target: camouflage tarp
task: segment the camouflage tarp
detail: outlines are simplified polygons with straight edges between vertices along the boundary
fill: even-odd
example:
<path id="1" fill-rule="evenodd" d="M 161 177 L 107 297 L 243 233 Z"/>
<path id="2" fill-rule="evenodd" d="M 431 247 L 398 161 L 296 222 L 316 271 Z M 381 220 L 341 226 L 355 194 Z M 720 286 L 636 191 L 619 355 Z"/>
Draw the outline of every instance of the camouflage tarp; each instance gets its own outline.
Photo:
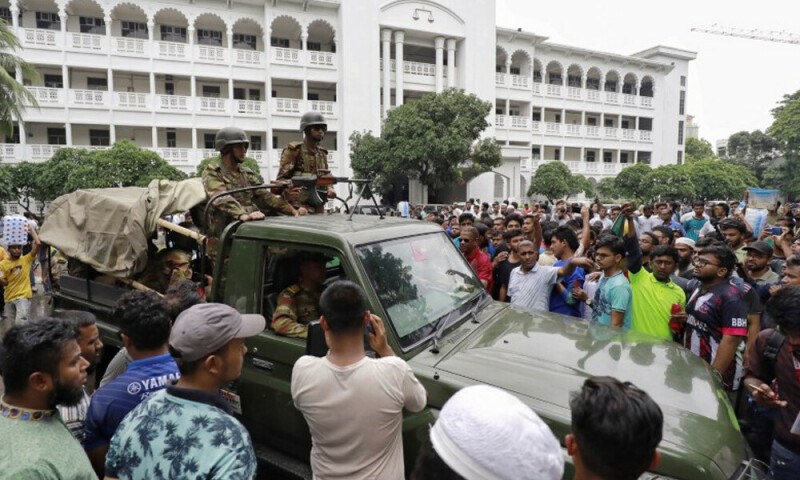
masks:
<path id="1" fill-rule="evenodd" d="M 79 190 L 59 197 L 48 205 L 45 220 L 39 234 L 42 241 L 57 248 L 66 256 L 80 260 L 100 272 L 117 277 L 129 278 L 143 270 L 148 262 L 148 240 L 156 230 L 156 221 L 162 216 L 186 211 L 207 199 L 199 177 L 178 182 L 162 180 L 153 180 L 147 188 L 133 187 Z"/>

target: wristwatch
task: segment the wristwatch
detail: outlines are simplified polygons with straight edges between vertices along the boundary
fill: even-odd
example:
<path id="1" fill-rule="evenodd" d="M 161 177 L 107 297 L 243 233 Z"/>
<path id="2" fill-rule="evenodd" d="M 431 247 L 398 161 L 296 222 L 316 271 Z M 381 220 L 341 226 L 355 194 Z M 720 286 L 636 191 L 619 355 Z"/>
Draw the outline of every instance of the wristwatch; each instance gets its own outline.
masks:
<path id="1" fill-rule="evenodd" d="M 591 308 L 595 307 L 594 306 L 594 302 L 593 299 L 589 298 L 584 302 Z"/>

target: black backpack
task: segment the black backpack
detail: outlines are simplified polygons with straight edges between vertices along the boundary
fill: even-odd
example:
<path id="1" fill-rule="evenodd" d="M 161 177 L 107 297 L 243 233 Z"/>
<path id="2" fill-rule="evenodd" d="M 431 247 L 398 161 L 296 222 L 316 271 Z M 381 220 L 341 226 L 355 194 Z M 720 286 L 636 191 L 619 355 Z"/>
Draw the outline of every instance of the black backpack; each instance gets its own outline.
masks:
<path id="1" fill-rule="evenodd" d="M 767 344 L 764 350 L 763 355 L 766 360 L 768 360 L 763 367 L 765 373 L 767 378 L 775 378 L 775 367 L 777 356 L 785 341 L 785 337 L 781 332 L 774 328 L 767 341 Z"/>

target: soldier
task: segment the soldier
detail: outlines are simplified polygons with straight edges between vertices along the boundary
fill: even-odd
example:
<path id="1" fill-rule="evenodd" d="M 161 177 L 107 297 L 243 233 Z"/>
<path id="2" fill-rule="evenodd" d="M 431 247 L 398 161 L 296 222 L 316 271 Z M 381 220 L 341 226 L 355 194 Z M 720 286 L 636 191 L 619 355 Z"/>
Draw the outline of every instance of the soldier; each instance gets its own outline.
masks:
<path id="1" fill-rule="evenodd" d="M 327 130 L 327 125 L 324 118 L 318 111 L 308 111 L 301 117 L 300 130 L 304 135 L 303 142 L 292 142 L 282 151 L 279 172 L 276 180 L 290 180 L 293 176 L 306 175 L 320 176 L 329 174 L 327 159 L 327 150 L 319 146 L 322 141 Z M 298 197 L 298 202 L 294 206 L 303 205 L 311 212 L 323 213 L 322 207 L 314 207 L 309 200 L 309 192 L 305 191 L 298 192 L 295 190 L 292 197 Z M 328 198 L 335 198 L 336 194 L 333 188 L 329 187 L 327 191 Z"/>
<path id="2" fill-rule="evenodd" d="M 326 275 L 326 264 L 329 259 L 322 254 L 310 253 L 301 253 L 299 260 L 299 276 L 298 281 L 281 292 L 277 300 L 277 306 L 274 312 L 271 327 L 277 334 L 297 338 L 307 338 L 308 323 L 319 318 L 319 303 Z"/>
<path id="3" fill-rule="evenodd" d="M 280 213 L 297 216 L 307 214 L 304 208 L 296 209 L 282 198 L 273 194 L 266 189 L 241 192 L 220 198 L 211 206 L 212 214 L 205 227 L 208 235 L 207 254 L 212 263 L 216 252 L 216 244 L 218 237 L 227 224 L 238 219 L 244 222 L 262 219 L 267 215 L 276 215 Z M 239 188 L 263 184 L 262 178 L 250 169 L 241 165 L 245 158 L 249 143 L 248 135 L 241 129 L 236 127 L 225 127 L 217 132 L 215 140 L 215 149 L 221 152 L 220 158 L 212 160 L 203 171 L 202 180 L 208 199 L 219 193 Z"/>

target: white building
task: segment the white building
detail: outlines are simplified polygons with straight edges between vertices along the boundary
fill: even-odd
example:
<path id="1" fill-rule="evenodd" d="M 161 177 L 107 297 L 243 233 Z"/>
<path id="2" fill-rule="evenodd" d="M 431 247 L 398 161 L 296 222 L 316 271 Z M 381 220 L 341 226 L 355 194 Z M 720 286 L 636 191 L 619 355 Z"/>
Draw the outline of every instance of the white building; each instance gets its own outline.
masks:
<path id="1" fill-rule="evenodd" d="M 40 109 L 30 109 L 16 134 L 0 146 L 3 161 L 44 161 L 61 146 L 103 148 L 123 138 L 157 151 L 169 162 L 188 173 L 212 151 L 214 132 L 225 125 L 239 125 L 251 134 L 251 155 L 259 161 L 265 179 L 275 178 L 281 147 L 299 138 L 299 118 L 306 110 L 320 110 L 328 119 L 329 133 L 323 145 L 330 150 L 330 164 L 335 174 L 350 175 L 348 137 L 354 131 L 380 131 L 382 112 L 427 93 L 456 86 L 497 105 L 486 134 L 495 136 L 503 146 L 504 164 L 494 173 L 485 174 L 446 194 L 461 199 L 466 196 L 488 199 L 523 195 L 532 172 L 543 162 L 562 160 L 575 172 L 598 178 L 616 174 L 624 166 L 638 161 L 658 165 L 682 161 L 687 65 L 695 53 L 659 46 L 628 57 L 552 43 L 532 33 L 495 27 L 495 2 L 484 0 L 226 0 L 123 1 L 113 0 L 0 0 L 0 16 L 12 24 L 24 48 L 20 55 L 40 72 L 39 80 L 19 77 L 38 99 Z M 411 181 L 411 201 L 423 201 L 424 191 Z"/>

